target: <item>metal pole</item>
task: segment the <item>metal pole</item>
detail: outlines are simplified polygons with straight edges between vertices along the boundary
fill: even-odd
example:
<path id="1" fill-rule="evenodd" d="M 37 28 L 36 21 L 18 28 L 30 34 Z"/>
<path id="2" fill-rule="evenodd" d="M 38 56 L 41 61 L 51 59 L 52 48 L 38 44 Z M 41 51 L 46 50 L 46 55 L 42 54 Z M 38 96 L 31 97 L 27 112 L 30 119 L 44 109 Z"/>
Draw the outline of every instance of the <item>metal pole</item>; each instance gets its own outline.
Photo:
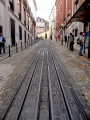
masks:
<path id="1" fill-rule="evenodd" d="M 62 46 L 63 44 L 63 25 L 62 27 Z"/>
<path id="2" fill-rule="evenodd" d="M 32 44 L 32 38 L 31 40 L 31 46 Z"/>
<path id="3" fill-rule="evenodd" d="M 17 42 L 16 44 L 16 53 L 18 53 Z"/>
<path id="4" fill-rule="evenodd" d="M 22 41 L 21 43 L 21 52 L 22 50 Z"/>
<path id="5" fill-rule="evenodd" d="M 27 48 L 28 46 L 28 40 L 27 42 Z"/>
<path id="6" fill-rule="evenodd" d="M 29 47 L 30 45 L 30 39 L 29 41 Z"/>
<path id="7" fill-rule="evenodd" d="M 10 44 L 9 47 L 9 58 L 11 56 L 10 53 Z"/>
<path id="8" fill-rule="evenodd" d="M 26 41 L 25 43 L 25 50 L 26 48 Z"/>

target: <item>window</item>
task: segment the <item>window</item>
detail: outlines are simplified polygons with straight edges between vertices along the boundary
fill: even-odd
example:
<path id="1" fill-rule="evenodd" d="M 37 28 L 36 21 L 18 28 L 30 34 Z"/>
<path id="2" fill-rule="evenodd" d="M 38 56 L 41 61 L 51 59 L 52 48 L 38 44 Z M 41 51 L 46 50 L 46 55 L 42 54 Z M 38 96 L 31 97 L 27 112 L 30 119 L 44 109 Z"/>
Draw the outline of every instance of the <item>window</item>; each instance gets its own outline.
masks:
<path id="1" fill-rule="evenodd" d="M 28 35 L 28 41 L 29 39 L 29 33 Z"/>
<path id="2" fill-rule="evenodd" d="M 25 42 L 26 44 L 26 31 L 24 31 L 24 36 Z"/>
<path id="3" fill-rule="evenodd" d="M 79 6 L 79 0 L 77 0 L 75 1 L 76 11 L 75 12 L 78 10 Z"/>
<path id="4" fill-rule="evenodd" d="M 27 21 L 28 31 L 29 29 L 29 14 L 27 17 Z"/>
<path id="5" fill-rule="evenodd" d="M 40 21 L 40 19 L 36 20 L 39 21 Z"/>
<path id="6" fill-rule="evenodd" d="M 78 29 L 75 29 L 75 37 L 77 37 L 78 31 Z"/>
<path id="7" fill-rule="evenodd" d="M 26 10 L 24 8 L 24 23 L 26 27 Z"/>
<path id="8" fill-rule="evenodd" d="M 18 0 L 18 14 L 20 21 L 21 19 L 21 0 Z"/>
<path id="9" fill-rule="evenodd" d="M 68 22 L 70 19 L 70 13 L 68 16 Z"/>
<path id="10" fill-rule="evenodd" d="M 22 40 L 22 29 L 19 25 L 19 39 Z"/>
<path id="11" fill-rule="evenodd" d="M 14 10 L 14 0 L 9 0 L 10 7 L 13 12 Z"/>

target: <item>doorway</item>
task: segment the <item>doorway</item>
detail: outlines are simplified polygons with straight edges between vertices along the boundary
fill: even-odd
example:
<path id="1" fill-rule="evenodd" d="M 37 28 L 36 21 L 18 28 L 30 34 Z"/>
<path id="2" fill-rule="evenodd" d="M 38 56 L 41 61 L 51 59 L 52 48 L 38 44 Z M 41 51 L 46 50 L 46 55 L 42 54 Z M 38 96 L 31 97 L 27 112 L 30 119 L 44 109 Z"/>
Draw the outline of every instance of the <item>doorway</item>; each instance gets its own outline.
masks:
<path id="1" fill-rule="evenodd" d="M 25 42 L 26 44 L 26 31 L 24 31 L 24 36 Z"/>
<path id="2" fill-rule="evenodd" d="M 4 33 L 2 31 L 2 26 L 0 26 L 0 33 Z"/>
<path id="3" fill-rule="evenodd" d="M 14 46 L 15 46 L 15 24 L 14 20 L 10 19 L 11 29 L 11 45 Z"/>

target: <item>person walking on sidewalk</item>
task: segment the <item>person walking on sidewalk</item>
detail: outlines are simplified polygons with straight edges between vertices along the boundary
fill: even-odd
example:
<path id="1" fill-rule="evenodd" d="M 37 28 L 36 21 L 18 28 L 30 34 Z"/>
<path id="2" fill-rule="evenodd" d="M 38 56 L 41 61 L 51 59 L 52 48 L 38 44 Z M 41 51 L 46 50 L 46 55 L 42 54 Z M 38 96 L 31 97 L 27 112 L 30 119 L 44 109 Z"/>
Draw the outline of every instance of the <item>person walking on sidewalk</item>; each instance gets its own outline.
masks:
<path id="1" fill-rule="evenodd" d="M 2 33 L 0 33 L 0 55 L 3 47 L 3 53 L 5 53 L 5 43 L 6 41 L 5 36 L 4 38 Z"/>
<path id="2" fill-rule="evenodd" d="M 57 36 L 55 36 L 56 40 L 57 42 Z"/>
<path id="3" fill-rule="evenodd" d="M 74 35 L 73 37 L 72 33 L 70 33 L 70 39 L 69 37 L 70 41 L 70 50 L 72 50 L 73 52 L 74 48 L 73 49 L 74 41 Z"/>
<path id="4" fill-rule="evenodd" d="M 65 40 L 65 45 L 67 42 L 67 38 L 66 34 L 64 38 Z"/>
<path id="5" fill-rule="evenodd" d="M 84 42 L 84 36 L 83 32 L 80 32 L 80 49 L 78 54 L 81 56 L 83 56 L 82 53 Z"/>
<path id="6" fill-rule="evenodd" d="M 58 41 L 60 41 L 60 35 L 58 35 Z"/>
<path id="7" fill-rule="evenodd" d="M 67 47 L 70 46 L 70 40 L 68 35 L 67 40 Z"/>
<path id="8" fill-rule="evenodd" d="M 1 55 L 2 47 L 2 36 L 0 32 L 0 53 Z"/>

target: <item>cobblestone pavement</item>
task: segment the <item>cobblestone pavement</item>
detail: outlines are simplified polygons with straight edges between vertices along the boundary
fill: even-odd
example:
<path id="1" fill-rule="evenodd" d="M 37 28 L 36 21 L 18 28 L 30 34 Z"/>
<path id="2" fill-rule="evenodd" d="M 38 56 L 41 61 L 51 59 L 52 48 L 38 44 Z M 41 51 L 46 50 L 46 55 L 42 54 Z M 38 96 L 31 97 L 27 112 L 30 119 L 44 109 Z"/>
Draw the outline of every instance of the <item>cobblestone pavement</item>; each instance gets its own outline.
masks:
<path id="1" fill-rule="evenodd" d="M 67 45 L 61 45 L 61 43 L 60 42 L 52 41 L 51 40 L 52 45 L 56 51 L 56 52 L 59 56 L 61 60 L 62 61 L 69 72 L 71 76 L 73 79 L 73 81 L 72 81 L 74 88 L 76 85 L 76 89 L 78 89 L 78 91 L 81 95 L 82 93 L 82 98 L 84 97 L 86 99 L 86 103 L 89 107 L 90 105 L 90 59 L 87 58 L 85 54 L 85 56 L 80 56 L 79 57 L 78 52 L 76 48 L 75 51 L 71 51 L 65 46 Z M 83 101 L 82 102 L 84 105 Z"/>
<path id="2" fill-rule="evenodd" d="M 68 49 L 65 45 L 61 45 L 61 43 L 59 42 L 54 41 L 50 41 L 56 52 L 59 56 L 61 60 L 62 61 L 69 72 L 72 78 L 72 83 L 75 89 L 78 90 L 79 93 L 83 95 L 81 97 L 86 99 L 86 104 L 90 106 L 90 60 L 85 57 L 87 56 L 78 56 L 77 51 L 78 50 L 72 51 L 68 50 Z M 15 82 L 20 73 L 28 63 L 32 57 L 36 50 L 37 46 L 39 46 L 42 41 L 40 41 L 35 44 L 20 52 L 5 60 L 1 62 L 0 63 L 0 104 L 3 104 L 3 98 L 6 97 L 8 92 Z M 83 104 L 83 101 L 82 102 Z"/>
<path id="3" fill-rule="evenodd" d="M 17 78 L 24 68 L 28 63 L 33 56 L 33 55 L 35 52 L 37 48 L 40 44 L 40 41 L 24 50 L 19 52 L 19 53 L 13 55 L 12 57 L 8 58 L 5 60 L 1 62 L 0 63 L 0 104 L 3 104 L 4 100 L 4 99 L 8 94 L 8 92 L 12 87 L 15 83 Z"/>

